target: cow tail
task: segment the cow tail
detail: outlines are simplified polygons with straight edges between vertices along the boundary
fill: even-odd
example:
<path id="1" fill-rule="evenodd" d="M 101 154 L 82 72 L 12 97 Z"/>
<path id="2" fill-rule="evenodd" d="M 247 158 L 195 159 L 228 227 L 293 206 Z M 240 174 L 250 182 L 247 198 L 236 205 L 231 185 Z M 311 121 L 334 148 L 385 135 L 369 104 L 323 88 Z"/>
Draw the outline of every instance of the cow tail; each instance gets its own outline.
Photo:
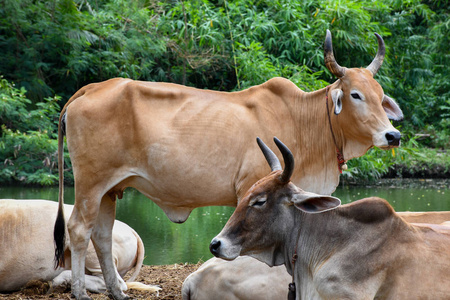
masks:
<path id="1" fill-rule="evenodd" d="M 137 248 L 136 261 L 133 273 L 127 281 L 126 284 L 128 289 L 131 289 L 156 293 L 156 296 L 159 297 L 159 292 L 161 289 L 158 285 L 147 285 L 139 282 L 135 282 L 136 279 L 140 272 L 143 262 L 145 255 L 145 249 L 142 240 L 138 234 L 132 229 L 133 233 L 137 239 Z"/>
<path id="2" fill-rule="evenodd" d="M 59 119 L 58 128 L 58 160 L 59 182 L 58 210 L 57 217 L 55 222 L 54 231 L 55 257 L 55 269 L 59 267 L 64 267 L 65 263 L 64 253 L 65 243 L 65 229 L 64 206 L 64 133 L 65 121 L 64 123 L 66 107 L 64 107 L 62 111 Z"/>
<path id="3" fill-rule="evenodd" d="M 133 234 L 134 234 L 137 240 L 137 251 L 136 264 L 135 264 L 133 273 L 127 281 L 128 284 L 128 282 L 132 282 L 136 279 L 140 272 L 141 268 L 142 267 L 145 255 L 145 250 L 143 242 L 139 235 L 133 230 Z"/>

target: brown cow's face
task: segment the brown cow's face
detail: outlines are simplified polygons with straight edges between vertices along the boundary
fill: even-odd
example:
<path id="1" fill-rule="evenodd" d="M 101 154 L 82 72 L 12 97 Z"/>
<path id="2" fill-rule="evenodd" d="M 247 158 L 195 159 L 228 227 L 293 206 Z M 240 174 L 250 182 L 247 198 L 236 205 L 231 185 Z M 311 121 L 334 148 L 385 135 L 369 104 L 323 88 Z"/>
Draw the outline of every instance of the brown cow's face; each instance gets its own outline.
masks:
<path id="1" fill-rule="evenodd" d="M 374 80 L 371 72 L 366 69 L 346 69 L 345 75 L 339 81 L 336 88 L 330 91 L 334 106 L 335 118 L 341 128 L 346 140 L 354 148 L 356 143 L 361 144 L 363 152 L 373 145 L 383 149 L 386 149 L 399 146 L 401 136 L 399 131 L 393 127 L 388 118 L 399 120 L 403 117 L 400 109 L 396 103 L 384 94 L 383 90 L 376 80 Z"/>
<path id="2" fill-rule="evenodd" d="M 249 255 L 271 266 L 283 264 L 284 260 L 282 250 L 293 231 L 292 229 L 295 224 L 295 215 L 299 214 L 298 209 L 309 213 L 316 213 L 335 208 L 340 205 L 340 200 L 330 196 L 323 196 L 305 192 L 290 182 L 283 184 L 280 180 L 281 171 L 275 171 L 260 180 L 250 188 L 245 196 L 238 205 L 235 211 L 219 235 L 212 240 L 210 247 L 211 252 L 216 256 L 230 261 L 241 255 Z"/>
<path id="3" fill-rule="evenodd" d="M 344 154 L 347 159 L 360 156 L 366 152 L 370 147 L 375 146 L 385 149 L 400 146 L 400 132 L 390 124 L 389 119 L 396 120 L 400 120 L 404 118 L 402 112 L 396 103 L 392 99 L 385 95 L 380 85 L 373 78 L 381 66 L 384 59 L 385 51 L 385 47 L 384 42 L 380 35 L 375 33 L 378 43 L 378 50 L 376 55 L 372 62 L 365 68 L 360 69 L 354 68 L 349 69 L 341 66 L 336 62 L 333 52 L 331 37 L 331 32 L 327 30 L 324 47 L 324 59 L 326 67 L 340 80 L 330 88 L 330 94 L 334 105 L 335 121 L 341 128 L 341 133 L 345 137 Z"/>

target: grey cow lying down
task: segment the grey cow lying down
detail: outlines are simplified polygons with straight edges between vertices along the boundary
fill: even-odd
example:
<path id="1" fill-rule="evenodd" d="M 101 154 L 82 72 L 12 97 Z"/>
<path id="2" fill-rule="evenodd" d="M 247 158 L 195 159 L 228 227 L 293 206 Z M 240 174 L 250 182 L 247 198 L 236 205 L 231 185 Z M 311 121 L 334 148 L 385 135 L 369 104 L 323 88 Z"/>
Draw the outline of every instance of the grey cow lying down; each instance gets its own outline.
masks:
<path id="1" fill-rule="evenodd" d="M 285 266 L 277 266 L 271 267 L 249 256 L 240 256 L 234 260 L 228 261 L 214 257 L 205 262 L 199 269 L 187 277 L 182 286 L 182 294 L 183 300 L 209 300 L 216 296 L 220 299 L 225 300 L 251 300 L 255 299 L 262 300 L 286 300 L 288 293 L 288 285 L 292 282 L 292 278 L 287 272 Z M 449 212 L 444 211 L 442 212 L 397 212 L 404 220 L 419 226 L 423 225 L 432 227 L 434 223 L 443 226 L 448 226 L 450 231 L 450 221 L 442 221 L 446 219 L 450 220 Z M 431 223 L 429 224 L 419 224 L 421 223 Z"/>
<path id="2" fill-rule="evenodd" d="M 45 200 L 24 200 L 0 199 L 0 292 L 10 292 L 18 290 L 32 280 L 52 281 L 52 288 L 62 285 L 69 286 L 71 281 L 69 240 L 66 241 L 66 254 L 65 268 L 58 267 L 55 271 L 53 232 L 53 228 L 56 217 L 58 203 Z M 145 285 L 133 282 L 139 274 L 144 258 L 144 248 L 141 238 L 133 229 L 124 223 L 116 220 L 113 229 L 113 254 L 116 271 L 121 277 L 121 289 L 126 290 L 127 286 L 131 288 L 144 289 L 151 291 L 159 291 L 158 287 Z M 86 262 L 86 279 L 87 289 L 92 292 L 104 292 L 106 289 L 99 262 L 92 243 L 90 243 L 87 251 Z M 135 268 L 126 284 L 122 279 L 128 271 Z M 70 216 L 73 206 L 65 205 L 65 216 Z"/>
<path id="3" fill-rule="evenodd" d="M 241 255 L 249 255 L 271 266 L 284 264 L 295 282 L 297 299 L 449 299 L 450 291 L 450 228 L 446 226 L 408 223 L 396 214 L 391 206 L 385 200 L 375 197 L 363 199 L 341 207 L 338 198 L 305 192 L 290 182 L 294 161 L 291 151 L 277 139 L 277 145 L 281 151 L 285 162 L 284 171 L 274 153 L 262 142 L 258 142 L 273 171 L 250 188 L 219 235 L 211 241 L 210 250 L 216 256 L 230 261 Z"/>
<path id="4" fill-rule="evenodd" d="M 182 294 L 183 300 L 208 300 L 212 299 L 216 296 L 222 300 L 286 300 L 288 295 L 288 285 L 292 282 L 292 278 L 286 271 L 285 265 L 270 267 L 266 264 L 249 256 L 240 256 L 234 260 L 228 261 L 214 257 L 205 262 L 199 269 L 188 276 L 184 282 L 182 288 Z M 450 232 L 450 220 L 437 224 L 441 226 L 447 226 Z M 428 226 L 433 227 L 433 224 L 427 224 L 415 223 L 416 226 Z M 440 222 L 442 219 L 439 218 L 431 220 L 423 220 Z"/>

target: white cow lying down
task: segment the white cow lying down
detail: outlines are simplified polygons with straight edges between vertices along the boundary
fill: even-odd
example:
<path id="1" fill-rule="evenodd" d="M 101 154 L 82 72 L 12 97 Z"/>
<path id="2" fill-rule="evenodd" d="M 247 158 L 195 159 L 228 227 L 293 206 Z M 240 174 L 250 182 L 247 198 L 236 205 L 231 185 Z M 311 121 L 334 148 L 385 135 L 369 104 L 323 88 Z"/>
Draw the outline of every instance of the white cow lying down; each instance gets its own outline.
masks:
<path id="1" fill-rule="evenodd" d="M 288 293 L 288 284 L 292 281 L 292 277 L 288 274 L 284 265 L 272 267 L 255 259 L 245 256 L 241 256 L 232 261 L 227 261 L 217 258 L 212 258 L 207 261 L 196 271 L 188 276 L 185 280 L 182 287 L 182 296 L 183 300 L 208 300 L 212 299 L 231 300 L 283 300 L 287 299 Z"/>
<path id="2" fill-rule="evenodd" d="M 58 202 L 43 200 L 24 200 L 0 199 L 0 292 L 10 292 L 18 290 L 32 280 L 52 281 L 52 288 L 62 285 L 70 285 L 71 280 L 69 240 L 66 240 L 66 252 L 65 268 L 54 269 L 54 252 L 53 229 L 56 217 Z M 133 283 L 140 271 L 144 257 L 144 245 L 138 234 L 130 227 L 124 223 L 116 220 L 113 229 L 113 254 L 116 270 L 120 275 L 121 287 L 124 291 L 127 287 L 145 289 L 152 291 L 158 291 L 159 287 Z M 86 286 L 89 291 L 98 293 L 106 290 L 100 265 L 91 241 L 87 250 L 86 263 Z M 65 205 L 65 215 L 67 220 L 73 210 L 73 205 Z M 127 283 L 122 280 L 125 274 L 134 268 L 133 272 Z"/>

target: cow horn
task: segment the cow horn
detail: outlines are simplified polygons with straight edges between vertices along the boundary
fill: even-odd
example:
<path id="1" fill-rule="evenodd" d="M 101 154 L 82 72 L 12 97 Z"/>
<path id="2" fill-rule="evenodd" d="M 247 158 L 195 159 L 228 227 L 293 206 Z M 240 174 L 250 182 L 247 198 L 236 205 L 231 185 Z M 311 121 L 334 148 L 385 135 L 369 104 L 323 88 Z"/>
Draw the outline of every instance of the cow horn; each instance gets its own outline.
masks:
<path id="1" fill-rule="evenodd" d="M 326 66 L 329 71 L 337 77 L 340 78 L 344 76 L 345 74 L 346 69 L 345 67 L 341 67 L 336 61 L 333 53 L 332 42 L 331 33 L 327 28 L 326 35 L 326 36 L 324 48 L 324 61 Z"/>
<path id="2" fill-rule="evenodd" d="M 385 46 L 384 42 L 382 38 L 379 34 L 375 33 L 376 38 L 377 36 L 378 44 L 378 50 L 376 56 L 371 63 L 367 68 L 373 75 L 374 76 L 382 65 L 385 55 Z"/>
<path id="3" fill-rule="evenodd" d="M 257 142 L 267 161 L 272 171 L 282 170 L 281 164 L 280 163 L 277 157 L 269 147 L 258 137 L 257 138 Z"/>
<path id="4" fill-rule="evenodd" d="M 293 173 L 294 167 L 294 158 L 292 153 L 287 146 L 283 144 L 280 140 L 275 137 L 274 136 L 274 141 L 281 152 L 284 160 L 285 166 L 285 167 L 281 176 L 280 180 L 284 183 L 288 183 Z"/>

